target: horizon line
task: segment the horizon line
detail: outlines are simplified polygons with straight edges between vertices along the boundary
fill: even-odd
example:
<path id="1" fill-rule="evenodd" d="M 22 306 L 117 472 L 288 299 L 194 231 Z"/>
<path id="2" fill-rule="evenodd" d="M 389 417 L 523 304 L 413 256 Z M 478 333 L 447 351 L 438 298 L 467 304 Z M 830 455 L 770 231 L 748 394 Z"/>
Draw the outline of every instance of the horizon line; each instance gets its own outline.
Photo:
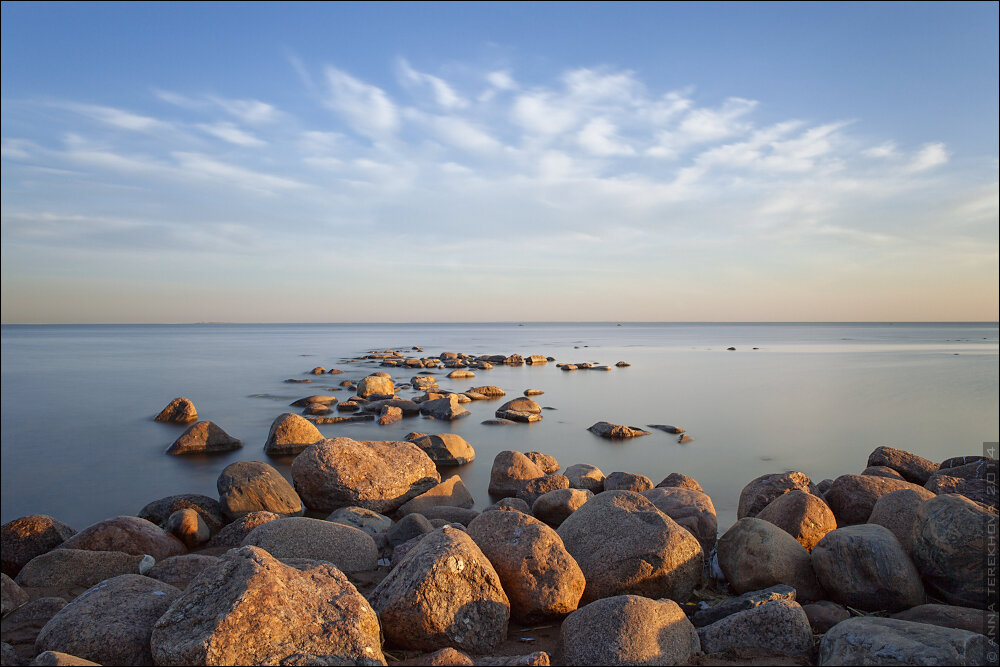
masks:
<path id="1" fill-rule="evenodd" d="M 473 325 L 494 324 L 498 325 L 577 324 L 607 324 L 614 325 L 637 324 L 883 324 L 887 325 L 906 324 L 985 324 L 1000 325 L 999 320 L 475 320 L 471 321 L 255 321 L 195 321 L 173 322 L 1 322 L 0 326 L 201 326 L 319 325 Z"/>

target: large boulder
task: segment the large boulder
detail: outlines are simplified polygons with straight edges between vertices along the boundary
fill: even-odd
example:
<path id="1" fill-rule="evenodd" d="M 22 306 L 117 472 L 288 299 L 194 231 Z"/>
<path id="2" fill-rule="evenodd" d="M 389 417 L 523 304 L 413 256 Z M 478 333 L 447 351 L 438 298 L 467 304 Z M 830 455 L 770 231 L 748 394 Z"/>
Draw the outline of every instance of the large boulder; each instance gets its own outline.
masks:
<path id="1" fill-rule="evenodd" d="M 204 453 L 214 453 L 231 451 L 242 447 L 242 442 L 226 433 L 222 428 L 210 421 L 200 421 L 187 428 L 166 450 L 166 454 L 177 455 Z"/>
<path id="2" fill-rule="evenodd" d="M 617 440 L 638 437 L 651 434 L 650 432 L 635 426 L 631 426 L 620 425 L 604 421 L 599 421 L 586 429 L 594 434 L 604 438 Z"/>
<path id="3" fill-rule="evenodd" d="M 298 454 L 315 442 L 322 441 L 324 437 L 314 424 L 301 416 L 290 413 L 283 413 L 272 422 L 264 449 L 267 454 L 273 456 L 290 456 Z"/>
<path id="4" fill-rule="evenodd" d="M 447 467 L 465 465 L 475 459 L 475 453 L 471 445 L 458 434 L 450 433 L 441 433 L 417 438 L 410 441 L 422 449 L 437 466 Z"/>
<path id="5" fill-rule="evenodd" d="M 617 490 L 626 491 L 631 491 L 639 493 L 649 490 L 653 488 L 653 484 L 651 479 L 645 475 L 628 472 L 617 471 L 609 474 L 604 481 L 604 491 L 611 491 Z"/>
<path id="6" fill-rule="evenodd" d="M 604 482 L 606 478 L 603 472 L 597 467 L 587 464 L 575 464 L 568 467 L 563 474 L 569 479 L 571 488 L 582 489 L 588 490 L 595 494 L 601 493 L 604 489 Z"/>
<path id="7" fill-rule="evenodd" d="M 123 552 L 95 551 L 72 549 L 57 549 L 36 557 L 27 563 L 18 574 L 16 581 L 21 587 L 37 589 L 53 594 L 71 598 L 102 581 L 124 574 L 144 574 L 156 561 L 150 556 L 128 554 Z"/>
<path id="8" fill-rule="evenodd" d="M 217 533 L 226 523 L 226 518 L 223 508 L 218 499 L 198 494 L 179 494 L 162 498 L 146 504 L 136 515 L 158 525 L 162 526 L 174 512 L 184 509 L 191 509 L 198 513 L 213 534 Z"/>
<path id="9" fill-rule="evenodd" d="M 950 604 L 984 609 L 991 599 L 986 587 L 988 542 L 990 538 L 986 529 L 990 522 L 996 527 L 997 517 L 982 506 L 962 496 L 950 494 L 926 500 L 918 508 L 912 535 L 912 558 L 930 592 Z"/>
<path id="10" fill-rule="evenodd" d="M 525 455 L 548 475 L 558 473 L 560 469 L 560 465 L 555 457 L 536 451 L 528 451 Z"/>
<path id="11" fill-rule="evenodd" d="M 810 656 L 813 649 L 813 634 L 808 618 L 800 605 L 793 600 L 779 599 L 729 615 L 714 623 L 698 629 L 702 650 L 706 653 L 717 653 L 736 650 L 764 650 L 769 652 L 795 656 Z"/>
<path id="12" fill-rule="evenodd" d="M 474 504 L 474 500 L 461 478 L 457 475 L 453 475 L 430 489 L 403 504 L 398 510 L 399 514 L 423 513 L 434 507 L 446 506 L 467 509 L 471 509 Z"/>
<path id="13" fill-rule="evenodd" d="M 193 402 L 185 397 L 179 397 L 172 400 L 154 419 L 159 422 L 188 423 L 196 421 L 199 418 Z"/>
<path id="14" fill-rule="evenodd" d="M 503 450 L 496 455 L 492 464 L 490 482 L 488 489 L 488 493 L 493 496 L 504 497 L 515 497 L 527 481 L 546 476 L 542 469 L 520 452 L 509 450 Z"/>
<path id="15" fill-rule="evenodd" d="M 470 412 L 462 406 L 459 396 L 454 394 L 443 397 L 425 401 L 420 404 L 420 413 L 438 420 L 451 421 L 467 416 Z"/>
<path id="16" fill-rule="evenodd" d="M 699 579 L 703 564 L 703 553 L 700 544 L 689 532 L 656 508 L 650 500 L 636 493 L 627 491 L 611 491 L 598 494 L 564 520 L 557 531 L 567 549 L 581 567 L 587 582 L 583 600 L 587 602 L 616 595 L 633 594 L 656 598 L 666 597 L 682 602 L 689 598 Z"/>
<path id="17" fill-rule="evenodd" d="M 260 511 L 247 514 L 226 525 L 222 530 L 211 538 L 207 546 L 210 548 L 227 550 L 241 545 L 244 538 L 254 529 L 261 524 L 281 518 L 281 515 L 265 511 Z"/>
<path id="18" fill-rule="evenodd" d="M 558 528 L 564 520 L 594 496 L 592 492 L 583 489 L 569 488 L 550 491 L 538 497 L 531 507 L 531 514 L 553 528 Z"/>
<path id="19" fill-rule="evenodd" d="M 105 581 L 90 589 L 61 610 L 43 627 L 36 640 L 36 651 L 59 651 L 107 665 L 152 665 L 153 661 L 150 649 L 150 638 L 154 624 L 181 593 L 175 587 L 141 575 L 125 574 Z"/>
<path id="20" fill-rule="evenodd" d="M 794 489 L 775 499 L 757 514 L 757 518 L 770 522 L 792 535 L 802 546 L 809 550 L 828 533 L 837 528 L 836 519 L 831 509 L 821 498 L 799 489 Z"/>
<path id="21" fill-rule="evenodd" d="M 689 617 L 696 628 L 705 627 L 733 614 L 751 609 L 776 600 L 783 600 L 796 601 L 796 589 L 786 585 L 781 584 L 761 590 L 748 592 L 737 596 L 728 598 L 718 604 L 698 610 Z"/>
<path id="22" fill-rule="evenodd" d="M 961 629 L 986 635 L 990 634 L 990 628 L 997 628 L 997 612 L 952 605 L 936 604 L 924 604 L 893 614 L 892 618 L 920 623 L 925 623 L 942 627 Z"/>
<path id="23" fill-rule="evenodd" d="M 888 610 L 894 612 L 923 603 L 925 596 L 918 572 L 898 541 L 887 528 L 874 524 L 864 524 L 840 528 L 829 533 L 814 547 L 812 554 L 813 569 L 821 584 L 835 602 L 866 611 Z"/>
<path id="24" fill-rule="evenodd" d="M 787 584 L 796 590 L 798 599 L 808 601 L 821 599 L 825 596 L 813 570 L 809 552 L 793 537 L 773 524 L 755 517 L 745 517 L 736 522 L 718 541 L 718 561 L 720 568 L 735 592 L 740 593 L 762 589 L 778 584 Z"/>
<path id="25" fill-rule="evenodd" d="M 951 494 L 958 494 L 985 505 L 996 506 L 997 502 L 997 479 L 996 475 L 988 479 L 984 478 L 962 478 L 939 473 L 935 473 L 928 481 L 924 488 L 938 495 Z"/>
<path id="26" fill-rule="evenodd" d="M 909 555 L 912 551 L 913 526 L 916 519 L 917 511 L 922 502 L 936 496 L 932 492 L 925 489 L 901 489 L 882 496 L 876 501 L 868 519 L 868 523 L 881 525 L 890 530 Z"/>
<path id="27" fill-rule="evenodd" d="M 662 487 L 674 487 L 687 488 L 698 491 L 704 491 L 698 482 L 693 478 L 681 473 L 674 472 L 667 475 L 661 482 L 657 484 L 657 488 Z"/>
<path id="28" fill-rule="evenodd" d="M 902 489 L 921 489 L 922 487 L 908 482 L 879 476 L 861 475 L 843 475 L 835 479 L 824 495 L 825 500 L 832 510 L 839 526 L 867 523 L 877 499 L 889 493 Z"/>
<path id="29" fill-rule="evenodd" d="M 158 562 L 148 571 L 147 576 L 169 584 L 183 591 L 188 585 L 195 578 L 204 570 L 217 564 L 219 559 L 215 556 L 199 554 L 186 554 L 169 558 Z"/>
<path id="30" fill-rule="evenodd" d="M 2 572 L 13 578 L 26 563 L 32 559 L 57 547 L 77 532 L 72 528 L 48 515 L 31 515 L 12 520 L 0 527 L 0 553 L 2 553 Z"/>
<path id="31" fill-rule="evenodd" d="M 186 547 L 179 539 L 147 520 L 131 516 L 120 516 L 96 523 L 84 529 L 61 544 L 59 549 L 76 549 L 96 551 L 113 551 L 139 555 L 148 554 L 158 560 L 187 552 Z"/>
<path id="32" fill-rule="evenodd" d="M 537 499 L 543 495 L 552 491 L 563 489 L 569 489 L 569 481 L 565 476 L 557 474 L 527 480 L 518 492 L 517 497 L 525 501 L 530 508 Z"/>
<path id="33" fill-rule="evenodd" d="M 808 476 L 800 472 L 788 472 L 763 475 L 753 480 L 744 487 L 740 495 L 737 513 L 737 518 L 754 517 L 769 504 L 778 497 L 794 489 L 811 492 L 812 483 Z"/>
<path id="34" fill-rule="evenodd" d="M 360 529 L 337 523 L 304 517 L 292 517 L 280 519 L 262 524 L 249 533 L 243 541 L 243 546 L 255 546 L 263 549 L 275 557 L 281 559 L 299 558 L 330 562 L 347 574 L 377 569 L 378 550 L 372 537 Z"/>
<path id="35" fill-rule="evenodd" d="M 367 398 L 374 395 L 383 396 L 389 396 L 394 395 L 395 389 L 392 377 L 385 373 L 376 373 L 363 378 L 358 382 L 357 391 L 357 395 L 362 398 Z"/>
<path id="36" fill-rule="evenodd" d="M 563 662 L 572 665 L 673 665 L 686 664 L 693 655 L 701 650 L 697 632 L 677 603 L 668 599 L 657 600 L 634 595 L 620 595 L 595 601 L 571 613 L 562 624 L 560 632 L 560 644 Z"/>
<path id="37" fill-rule="evenodd" d="M 226 553 L 217 565 L 202 572 L 159 619 L 152 632 L 151 648 L 157 665 L 228 665 L 283 664 L 283 660 L 298 654 L 329 656 L 330 664 L 385 664 L 380 645 L 378 618 L 366 600 L 339 570 L 330 563 L 301 561 L 297 568 L 283 564 L 260 548 L 247 546 Z"/>
<path id="38" fill-rule="evenodd" d="M 422 538 L 371 594 L 372 605 L 379 614 L 387 642 L 402 649 L 433 650 L 446 647 L 477 653 L 489 652 L 505 639 L 510 612 L 509 602 L 495 569 L 469 535 L 448 525 Z"/>
<path id="39" fill-rule="evenodd" d="M 519 397 L 505 403 L 496 410 L 495 415 L 498 418 L 521 422 L 533 422 L 541 419 L 541 407 L 534 401 L 526 397 Z"/>
<path id="40" fill-rule="evenodd" d="M 362 507 L 387 515 L 395 511 L 406 502 L 440 483 L 440 476 L 433 462 L 424 451 L 412 443 L 403 441 L 356 441 L 349 438 L 340 437 L 314 443 L 292 462 L 292 475 L 295 487 L 309 509 L 327 512 L 346 506 Z"/>
<path id="41" fill-rule="evenodd" d="M 832 628 L 824 635 L 819 647 L 818 664 L 823 666 L 858 665 L 946 665 L 961 666 L 986 665 L 987 638 L 983 635 L 962 630 L 875 616 L 860 616 L 843 621 Z"/>
<path id="42" fill-rule="evenodd" d="M 892 469 L 899 473 L 906 481 L 922 485 L 926 483 L 931 475 L 939 469 L 939 464 L 935 462 L 906 451 L 886 446 L 879 446 L 869 456 L 867 466 L 884 466 Z"/>
<path id="43" fill-rule="evenodd" d="M 647 498 L 662 512 L 692 533 L 702 546 L 704 552 L 707 554 L 717 539 L 717 518 L 715 509 L 710 497 L 703 492 L 681 487 L 657 487 L 640 493 Z"/>
<path id="44" fill-rule="evenodd" d="M 551 528 L 533 517 L 517 512 L 485 512 L 469 523 L 468 532 L 495 569 L 510 603 L 511 615 L 522 622 L 531 622 L 551 616 L 565 615 L 575 610 L 584 591 L 586 583 L 583 573 L 577 563 L 567 551 L 559 535 Z"/>
<path id="45" fill-rule="evenodd" d="M 226 467 L 217 479 L 217 488 L 220 495 L 220 502 L 227 518 L 232 521 L 252 512 L 266 511 L 285 516 L 298 516 L 304 513 L 302 501 L 290 483 L 274 468 L 266 463 L 258 461 L 238 461 Z"/>

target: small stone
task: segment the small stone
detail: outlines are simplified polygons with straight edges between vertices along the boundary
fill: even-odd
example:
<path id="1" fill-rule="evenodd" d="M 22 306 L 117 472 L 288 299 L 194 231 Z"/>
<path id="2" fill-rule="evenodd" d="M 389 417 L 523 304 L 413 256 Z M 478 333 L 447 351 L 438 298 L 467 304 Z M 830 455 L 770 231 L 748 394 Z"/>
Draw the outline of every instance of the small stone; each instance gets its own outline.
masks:
<path id="1" fill-rule="evenodd" d="M 811 626 L 815 634 L 824 634 L 831 628 L 841 622 L 851 617 L 850 612 L 842 606 L 833 602 L 825 600 L 821 600 L 813 603 L 802 605 Z"/>

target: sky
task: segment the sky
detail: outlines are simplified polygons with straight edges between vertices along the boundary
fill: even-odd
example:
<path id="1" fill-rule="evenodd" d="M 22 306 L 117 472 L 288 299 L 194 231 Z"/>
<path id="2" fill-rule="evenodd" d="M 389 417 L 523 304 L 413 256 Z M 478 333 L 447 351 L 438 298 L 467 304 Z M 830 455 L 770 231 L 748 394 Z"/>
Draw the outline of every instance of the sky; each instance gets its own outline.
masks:
<path id="1" fill-rule="evenodd" d="M 2 133 L 2 323 L 618 321 L 996 321 L 998 317 L 998 3 L 47 3 L 3 2 L 0 26 Z"/>

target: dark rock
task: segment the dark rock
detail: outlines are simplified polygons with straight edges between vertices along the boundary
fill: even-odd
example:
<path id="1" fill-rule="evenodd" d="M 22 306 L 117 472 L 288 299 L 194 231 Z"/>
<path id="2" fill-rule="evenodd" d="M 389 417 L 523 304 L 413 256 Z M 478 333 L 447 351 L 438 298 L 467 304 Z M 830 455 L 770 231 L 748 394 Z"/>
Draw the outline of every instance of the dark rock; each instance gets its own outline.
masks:
<path id="1" fill-rule="evenodd" d="M 2 580 L 2 586 L 0 586 L 0 594 L 2 594 L 2 605 L 0 605 L 0 615 L 6 615 L 27 602 L 29 598 L 28 594 L 13 580 L 5 574 L 0 574 L 0 580 Z"/>
<path id="2" fill-rule="evenodd" d="M 150 502 L 139 511 L 137 516 L 158 525 L 162 526 L 174 512 L 184 509 L 191 509 L 199 513 L 212 534 L 219 532 L 226 523 L 226 518 L 222 506 L 217 499 L 199 494 L 180 494 L 163 498 Z"/>
<path id="3" fill-rule="evenodd" d="M 453 394 L 446 397 L 426 401 L 420 405 L 420 410 L 422 414 L 426 415 L 438 420 L 451 421 L 469 415 L 469 411 L 464 408 L 460 405 L 460 400 L 458 395 Z"/>
<path id="4" fill-rule="evenodd" d="M 517 497 L 525 501 L 527 505 L 532 506 L 539 497 L 549 492 L 560 489 L 569 489 L 569 480 L 565 476 L 556 474 L 527 480 L 518 492 Z"/>
<path id="5" fill-rule="evenodd" d="M 199 554 L 186 554 L 171 557 L 156 563 L 147 573 L 150 578 L 162 581 L 182 591 L 187 587 L 190 582 L 204 570 L 217 564 L 219 560 L 217 557 Z"/>
<path id="6" fill-rule="evenodd" d="M 961 629 L 989 636 L 992 628 L 994 633 L 997 626 L 997 612 L 959 606 L 939 604 L 924 604 L 893 614 L 891 618 L 919 623 L 924 623 L 942 627 Z"/>
<path id="7" fill-rule="evenodd" d="M 512 400 L 505 403 L 496 410 L 495 415 L 498 418 L 521 422 L 531 422 L 541 420 L 541 407 L 534 401 L 525 397 L 521 397 Z"/>
<path id="8" fill-rule="evenodd" d="M 388 530 L 392 525 L 392 520 L 386 516 L 374 511 L 359 507 L 343 507 L 332 512 L 326 519 L 328 521 L 356 528 L 365 532 L 373 537 Z"/>
<path id="9" fill-rule="evenodd" d="M 717 535 L 717 518 L 714 506 L 709 496 L 701 491 L 680 487 L 656 487 L 642 492 L 658 509 L 689 531 L 701 544 L 704 552 L 708 553 L 716 541 Z"/>
<path id="10" fill-rule="evenodd" d="M 769 474 L 758 477 L 745 486 L 740 496 L 737 514 L 738 518 L 754 517 L 777 497 L 797 488 L 807 493 L 811 492 L 811 482 L 808 476 L 800 472 L 781 473 Z"/>
<path id="11" fill-rule="evenodd" d="M 47 591 L 72 598 L 77 594 L 105 580 L 124 574 L 141 574 L 147 571 L 155 562 L 151 556 L 134 555 L 121 552 L 78 550 L 61 548 L 40 555 L 25 565 L 19 573 L 16 580 L 19 586 Z"/>
<path id="12" fill-rule="evenodd" d="M 931 490 L 901 489 L 882 496 L 876 501 L 867 523 L 882 525 L 892 532 L 908 555 L 912 553 L 913 526 L 915 521 L 919 505 L 925 500 L 935 497 Z"/>
<path id="13" fill-rule="evenodd" d="M 0 527 L 0 552 L 2 552 L 2 572 L 13 578 L 26 563 L 37 556 L 52 550 L 77 533 L 73 528 L 47 515 L 31 515 L 12 520 Z"/>
<path id="14" fill-rule="evenodd" d="M 876 501 L 882 496 L 901 489 L 921 489 L 922 487 L 905 481 L 866 475 L 843 475 L 836 478 L 824 495 L 825 500 L 832 510 L 840 527 L 868 522 Z"/>
<path id="15" fill-rule="evenodd" d="M 178 510 L 169 516 L 162 528 L 182 541 L 187 548 L 191 549 L 207 542 L 211 536 L 211 532 L 199 513 L 193 509 L 188 508 Z"/>
<path id="16" fill-rule="evenodd" d="M 485 509 L 484 511 L 519 511 L 526 514 L 530 513 L 531 510 L 523 500 L 515 497 L 508 497 L 500 500 Z"/>
<path id="17" fill-rule="evenodd" d="M 424 513 L 436 507 L 443 506 L 468 509 L 474 505 L 474 500 L 464 483 L 458 475 L 454 475 L 400 506 L 398 513 L 403 515 L 413 513 Z"/>
<path id="18" fill-rule="evenodd" d="M 93 524 L 62 543 L 59 549 L 79 549 L 83 550 L 123 552 L 135 555 L 149 554 L 156 560 L 186 553 L 187 549 L 181 541 L 171 534 L 145 519 L 129 516 L 120 516 Z"/>
<path id="19" fill-rule="evenodd" d="M 475 452 L 471 445 L 458 434 L 450 433 L 440 433 L 442 434 L 429 435 L 409 440 L 422 449 L 437 466 L 447 467 L 465 465 L 475 459 Z"/>
<path id="20" fill-rule="evenodd" d="M 681 434 L 685 433 L 685 429 L 671 425 L 659 424 L 649 424 L 648 427 L 653 428 L 672 434 Z"/>
<path id="21" fill-rule="evenodd" d="M 778 599 L 728 616 L 698 630 L 702 650 L 707 653 L 717 653 L 741 649 L 762 649 L 791 656 L 810 656 L 813 649 L 812 630 L 805 612 L 798 603 L 785 599 Z"/>
<path id="22" fill-rule="evenodd" d="M 595 494 L 601 493 L 604 489 L 605 474 L 598 468 L 588 464 L 575 464 L 568 467 L 564 472 L 565 476 L 569 479 L 571 488 L 582 489 L 588 490 Z"/>
<path id="23" fill-rule="evenodd" d="M 467 527 L 481 512 L 468 508 L 439 505 L 422 509 L 420 513 L 430 521 L 443 520 L 449 523 L 458 523 Z"/>
<path id="24" fill-rule="evenodd" d="M 813 571 L 809 552 L 793 537 L 773 524 L 758 518 L 743 517 L 718 540 L 718 564 L 735 592 L 741 593 L 763 589 L 778 584 L 786 584 L 796 589 L 798 599 L 808 601 L 821 599 L 825 597 Z"/>
<path id="25" fill-rule="evenodd" d="M 264 523 L 253 530 L 243 541 L 243 546 L 255 546 L 263 549 L 275 557 L 281 559 L 298 558 L 330 562 L 343 572 L 348 574 L 377 569 L 378 551 L 372 536 L 362 530 L 342 524 L 305 517 L 290 517 Z"/>
<path id="26" fill-rule="evenodd" d="M 396 547 L 416 537 L 421 537 L 434 531 L 434 528 L 428 519 L 421 514 L 413 513 L 403 517 L 386 531 L 386 541 L 390 547 Z"/>
<path id="27" fill-rule="evenodd" d="M 700 485 L 695 479 L 681 473 L 671 473 L 660 482 L 655 488 L 667 488 L 674 487 L 691 489 L 696 491 L 705 492 Z"/>
<path id="28" fill-rule="evenodd" d="M 297 516 L 304 512 L 302 501 L 290 483 L 274 468 L 266 463 L 258 461 L 238 461 L 226 467 L 217 479 L 217 488 L 220 495 L 220 503 L 227 518 L 234 520 L 252 512 L 266 511 L 285 516 Z"/>
<path id="29" fill-rule="evenodd" d="M 231 451 L 242 447 L 242 442 L 226 433 L 222 428 L 209 421 L 202 421 L 192 425 L 176 440 L 171 444 L 166 453 L 172 455 L 180 455 L 202 453 L 214 453 Z"/>
<path id="30" fill-rule="evenodd" d="M 265 511 L 260 511 L 248 513 L 227 525 L 209 541 L 208 548 L 215 548 L 228 549 L 240 546 L 244 538 L 254 529 L 261 524 L 281 518 L 281 515 Z"/>
<path id="31" fill-rule="evenodd" d="M 906 481 L 922 485 L 927 482 L 928 478 L 939 469 L 939 464 L 906 451 L 885 446 L 879 446 L 871 453 L 868 459 L 867 466 L 885 466 L 891 468 L 901 474 Z"/>
<path id="32" fill-rule="evenodd" d="M 35 654 L 34 644 L 41 629 L 56 613 L 66 606 L 67 601 L 59 597 L 43 597 L 23 604 L 10 613 L 5 613 L 2 622 L 2 639 L 5 644 L 9 644 L 19 656 L 23 664 L 27 664 Z"/>
<path id="33" fill-rule="evenodd" d="M 587 430 L 601 437 L 612 439 L 627 439 L 647 435 L 651 433 L 635 426 L 629 426 L 619 425 L 604 421 L 600 421 L 587 428 Z"/>
<path id="34" fill-rule="evenodd" d="M 622 472 L 619 471 L 608 474 L 604 481 L 604 491 L 631 491 L 639 493 L 649 490 L 653 488 L 653 484 L 650 478 L 644 475 L 627 472 Z"/>
<path id="35" fill-rule="evenodd" d="M 961 630 L 874 616 L 862 616 L 848 619 L 831 628 L 819 644 L 818 665 L 986 665 L 987 638 L 983 635 Z"/>
<path id="36" fill-rule="evenodd" d="M 784 585 L 776 585 L 763 590 L 751 591 L 735 597 L 730 598 L 716 605 L 698 611 L 689 617 L 695 628 L 700 628 L 714 623 L 737 612 L 744 611 L 775 600 L 784 600 L 795 601 L 796 593 L 794 588 Z"/>
<path id="37" fill-rule="evenodd" d="M 584 489 L 563 488 L 548 492 L 538 497 L 534 502 L 530 510 L 532 515 L 554 528 L 558 528 L 564 520 L 595 495 Z"/>
<path id="38" fill-rule="evenodd" d="M 801 605 L 806 614 L 814 634 L 824 634 L 831 628 L 841 622 L 851 617 L 850 612 L 842 606 L 833 602 L 825 600 L 821 600 L 813 603 Z"/>
<path id="39" fill-rule="evenodd" d="M 312 404 L 318 404 L 326 406 L 335 405 L 338 401 L 338 397 L 327 395 L 312 395 L 297 400 L 291 403 L 290 406 L 295 407 L 306 407 Z"/>
<path id="40" fill-rule="evenodd" d="M 903 476 L 895 470 L 886 466 L 880 466 L 869 466 L 862 471 L 861 475 L 866 475 L 886 477 L 886 478 L 904 480 Z"/>
<path id="41" fill-rule="evenodd" d="M 153 420 L 161 422 L 186 423 L 196 421 L 198 417 L 194 404 L 188 399 L 184 397 L 179 397 L 172 400 Z"/>

